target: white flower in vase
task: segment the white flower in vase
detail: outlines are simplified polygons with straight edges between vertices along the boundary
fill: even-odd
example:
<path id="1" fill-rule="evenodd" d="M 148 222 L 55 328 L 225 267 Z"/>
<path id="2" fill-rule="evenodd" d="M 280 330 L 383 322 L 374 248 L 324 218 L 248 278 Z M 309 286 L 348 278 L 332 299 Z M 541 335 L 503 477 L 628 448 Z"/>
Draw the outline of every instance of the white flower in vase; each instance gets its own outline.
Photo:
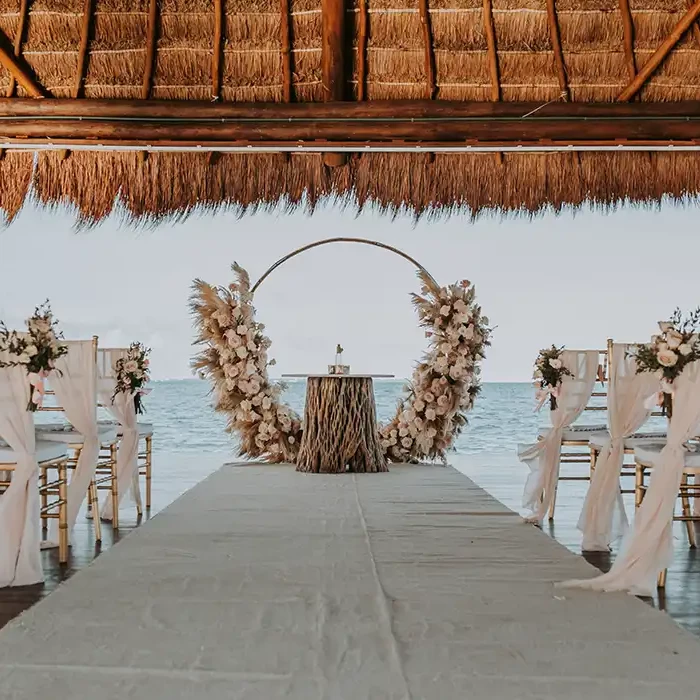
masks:
<path id="1" fill-rule="evenodd" d="M 673 328 L 673 324 L 671 322 L 665 321 L 662 321 L 658 322 L 659 327 L 662 333 L 666 333 L 667 332 Z"/>
<path id="2" fill-rule="evenodd" d="M 134 360 L 129 360 L 124 364 L 124 368 L 127 373 L 135 373 L 138 369 L 138 365 L 136 361 Z"/>
<path id="3" fill-rule="evenodd" d="M 561 369 L 562 367 L 562 362 L 560 359 L 556 358 L 551 358 L 548 363 L 551 368 L 556 369 Z"/>
<path id="4" fill-rule="evenodd" d="M 683 356 L 687 356 L 691 354 L 693 350 L 692 346 L 688 343 L 682 343 L 678 348 L 678 352 Z"/>
<path id="5" fill-rule="evenodd" d="M 426 410 L 425 415 L 427 420 L 431 421 L 435 420 L 437 414 L 436 413 L 435 409 L 431 408 L 430 408 Z"/>
<path id="6" fill-rule="evenodd" d="M 665 367 L 672 367 L 676 365 L 678 361 L 678 356 L 673 350 L 669 349 L 665 349 L 657 352 L 657 359 L 660 364 Z"/>

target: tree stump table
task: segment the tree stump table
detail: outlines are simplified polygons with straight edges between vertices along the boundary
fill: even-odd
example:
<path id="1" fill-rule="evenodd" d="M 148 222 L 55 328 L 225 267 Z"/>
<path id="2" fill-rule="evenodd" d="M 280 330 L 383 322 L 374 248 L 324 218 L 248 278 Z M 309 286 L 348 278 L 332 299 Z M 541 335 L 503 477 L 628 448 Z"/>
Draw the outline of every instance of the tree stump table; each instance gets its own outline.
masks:
<path id="1" fill-rule="evenodd" d="M 303 433 L 297 463 L 297 471 L 315 473 L 340 473 L 348 471 L 363 473 L 388 471 L 388 466 L 380 442 L 376 417 L 376 411 L 372 375 L 308 375 L 307 380 L 307 389 Z"/>

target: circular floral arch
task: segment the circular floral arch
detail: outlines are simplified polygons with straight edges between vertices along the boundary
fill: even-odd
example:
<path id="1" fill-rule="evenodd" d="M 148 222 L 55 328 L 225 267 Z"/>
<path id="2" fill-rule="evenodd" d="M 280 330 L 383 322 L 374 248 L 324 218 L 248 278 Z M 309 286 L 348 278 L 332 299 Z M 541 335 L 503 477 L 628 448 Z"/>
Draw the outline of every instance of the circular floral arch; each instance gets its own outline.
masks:
<path id="1" fill-rule="evenodd" d="M 430 345 L 416 366 L 391 422 L 379 426 L 382 446 L 389 460 L 396 462 L 414 462 L 427 459 L 443 459 L 467 421 L 466 416 L 479 392 L 479 364 L 489 343 L 489 322 L 476 302 L 475 288 L 466 280 L 441 288 L 427 270 L 406 253 L 386 244 L 361 238 L 330 238 L 313 243 L 291 252 L 276 262 L 251 286 L 248 273 L 237 264 L 232 265 L 235 279 L 228 287 L 215 287 L 201 280 L 194 280 L 191 307 L 198 333 L 197 342 L 204 347 L 193 361 L 193 368 L 213 382 L 217 410 L 228 416 L 227 430 L 240 438 L 240 455 L 275 462 L 295 462 L 303 430 L 301 418 L 281 400 L 282 384 L 271 382 L 268 375 L 270 339 L 264 333 L 265 326 L 256 320 L 252 295 L 272 272 L 291 258 L 313 248 L 337 242 L 361 243 L 389 250 L 412 263 L 417 269 L 421 286 L 420 293 L 411 296 Z"/>

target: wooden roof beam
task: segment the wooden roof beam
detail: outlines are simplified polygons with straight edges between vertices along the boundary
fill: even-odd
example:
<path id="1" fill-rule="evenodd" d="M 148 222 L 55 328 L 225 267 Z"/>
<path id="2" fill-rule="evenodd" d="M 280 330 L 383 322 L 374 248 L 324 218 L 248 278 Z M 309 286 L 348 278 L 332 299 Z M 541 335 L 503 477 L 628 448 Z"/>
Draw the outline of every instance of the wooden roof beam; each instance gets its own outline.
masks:
<path id="1" fill-rule="evenodd" d="M 358 101 L 366 101 L 367 69 L 368 18 L 368 13 L 367 0 L 358 0 L 358 30 L 357 63 L 357 71 L 358 75 L 357 80 L 357 97 Z"/>
<path id="2" fill-rule="evenodd" d="M 141 98 L 145 100 L 150 97 L 155 66 L 157 40 L 158 26 L 158 0 L 150 0 L 147 28 L 146 61 L 145 59 L 144 70 L 141 93 Z"/>
<path id="3" fill-rule="evenodd" d="M 283 75 L 283 100 L 286 102 L 292 102 L 294 98 L 293 93 L 292 45 L 292 31 L 290 9 L 290 0 L 280 0 L 281 23 L 280 34 Z"/>
<path id="4" fill-rule="evenodd" d="M 217 102 L 221 97 L 222 71 L 223 59 L 224 37 L 224 0 L 214 0 L 214 33 L 212 63 L 212 100 Z"/>
<path id="5" fill-rule="evenodd" d="M 30 70 L 20 59 L 18 45 L 21 50 L 21 34 L 19 41 L 15 36 L 14 51 L 11 51 L 6 47 L 13 46 L 8 37 L 0 30 L 0 63 L 4 68 L 8 70 L 12 78 L 33 98 L 41 98 L 46 97 L 47 93 L 45 89 L 41 86 L 32 74 Z"/>
<path id="6" fill-rule="evenodd" d="M 546 0 L 547 13 L 550 36 L 555 62 L 557 73 L 557 77 L 562 95 L 567 102 L 571 99 L 563 53 L 560 38 L 560 29 L 555 4 L 555 0 Z"/>
<path id="7" fill-rule="evenodd" d="M 346 16 L 345 0 L 322 0 L 321 4 L 322 8 L 322 82 L 324 101 L 343 101 L 345 97 L 345 84 L 346 80 L 345 67 L 346 63 L 345 48 L 345 22 Z M 344 164 L 346 160 L 345 155 L 341 153 L 329 153 L 324 155 L 324 162 L 330 167 L 336 167 Z"/>
<path id="8" fill-rule="evenodd" d="M 630 81 L 634 80 L 637 74 L 636 60 L 634 50 L 634 25 L 633 18 L 628 0 L 619 0 L 620 13 L 622 18 L 624 43 L 625 59 Z"/>
<path id="9" fill-rule="evenodd" d="M 419 0 L 419 10 L 424 42 L 425 60 L 424 58 L 427 87 L 427 95 L 428 99 L 435 99 L 437 91 L 435 53 L 434 55 L 432 28 L 429 7 L 429 0 Z"/>
<path id="10" fill-rule="evenodd" d="M 622 102 L 631 100 L 639 91 L 653 73 L 657 70 L 684 35 L 700 16 L 700 0 L 695 0 L 687 12 L 674 28 L 669 35 L 641 69 L 637 75 L 622 92 L 617 99 Z"/>
<path id="11" fill-rule="evenodd" d="M 697 21 L 692 24 L 692 28 L 693 34 L 698 45 L 700 48 L 700 25 Z M 693 0 L 688 0 L 688 7 L 691 8 L 693 4 Z"/>
<path id="12" fill-rule="evenodd" d="M 499 73 L 498 57 L 495 30 L 492 5 L 492 0 L 483 0 L 483 20 L 487 43 L 488 59 L 491 82 L 491 100 L 495 102 L 501 100 L 501 93 Z"/>
<path id="13" fill-rule="evenodd" d="M 23 39 L 26 28 L 29 4 L 29 0 L 21 0 L 17 29 L 16 31 L 14 45 L 14 55 L 19 58 L 21 56 Z M 14 95 L 17 81 L 12 74 L 7 92 L 7 97 L 11 97 Z"/>

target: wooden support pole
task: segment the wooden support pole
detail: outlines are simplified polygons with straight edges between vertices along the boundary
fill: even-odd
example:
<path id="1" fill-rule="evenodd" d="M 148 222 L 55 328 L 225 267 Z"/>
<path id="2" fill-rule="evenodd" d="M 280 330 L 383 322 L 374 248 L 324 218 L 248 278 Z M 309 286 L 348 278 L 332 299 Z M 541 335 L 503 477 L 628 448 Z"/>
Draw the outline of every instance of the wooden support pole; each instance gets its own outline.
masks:
<path id="1" fill-rule="evenodd" d="M 15 36 L 14 47 L 14 54 L 17 58 L 21 56 L 22 44 L 27 22 L 29 4 L 29 0 L 21 0 L 17 29 Z M 11 98 L 14 95 L 17 81 L 12 74 L 6 95 Z"/>
<path id="2" fill-rule="evenodd" d="M 290 9 L 290 0 L 280 0 L 281 24 L 280 35 L 283 75 L 283 101 L 292 103 L 293 99 L 292 85 L 293 81 L 292 58 L 292 35 Z"/>
<path id="3" fill-rule="evenodd" d="M 492 0 L 483 0 L 483 20 L 487 43 L 489 69 L 491 80 L 491 100 L 495 102 L 501 100 L 501 93 L 496 39 L 492 6 Z"/>
<path id="4" fill-rule="evenodd" d="M 656 51 L 641 69 L 638 74 L 621 93 L 617 99 L 621 102 L 628 101 L 634 97 L 644 85 L 649 78 L 660 66 L 682 37 L 700 16 L 700 0 L 696 0 L 691 7 Z"/>
<path id="5" fill-rule="evenodd" d="M 345 0 L 322 0 L 322 81 L 324 101 L 344 101 L 345 94 Z M 347 161 L 344 153 L 328 153 L 324 155 L 324 163 L 330 167 L 338 167 Z"/>
<path id="6" fill-rule="evenodd" d="M 427 95 L 428 99 L 435 99 L 437 90 L 436 77 L 436 67 L 433 43 L 432 30 L 429 8 L 429 0 L 419 0 L 419 5 L 420 19 L 423 33 L 425 57 L 425 69 L 427 84 Z"/>
<path id="7" fill-rule="evenodd" d="M 555 0 L 546 0 L 547 12 L 550 35 L 554 56 L 560 90 L 566 101 L 570 101 L 570 94 L 560 37 L 559 25 L 556 11 Z"/>
<path id="8" fill-rule="evenodd" d="M 223 59 L 224 37 L 224 0 L 214 0 L 214 34 L 213 45 L 212 68 L 212 100 L 217 101 L 221 96 L 222 69 Z"/>
<path id="9" fill-rule="evenodd" d="M 146 56 L 141 94 L 141 99 L 148 99 L 150 96 L 155 64 L 157 37 L 158 11 L 158 0 L 150 0 L 147 30 L 147 35 Z"/>
<path id="10" fill-rule="evenodd" d="M 358 11 L 359 15 L 358 30 L 357 63 L 357 78 L 358 82 L 357 93 L 358 102 L 366 100 L 367 68 L 368 17 L 367 0 L 358 0 Z"/>
<path id="11" fill-rule="evenodd" d="M 625 55 L 625 60 L 630 80 L 634 80 L 637 74 L 636 60 L 634 50 L 634 26 L 633 17 L 630 9 L 629 0 L 619 0 L 620 11 L 623 24 L 624 45 Z"/>

